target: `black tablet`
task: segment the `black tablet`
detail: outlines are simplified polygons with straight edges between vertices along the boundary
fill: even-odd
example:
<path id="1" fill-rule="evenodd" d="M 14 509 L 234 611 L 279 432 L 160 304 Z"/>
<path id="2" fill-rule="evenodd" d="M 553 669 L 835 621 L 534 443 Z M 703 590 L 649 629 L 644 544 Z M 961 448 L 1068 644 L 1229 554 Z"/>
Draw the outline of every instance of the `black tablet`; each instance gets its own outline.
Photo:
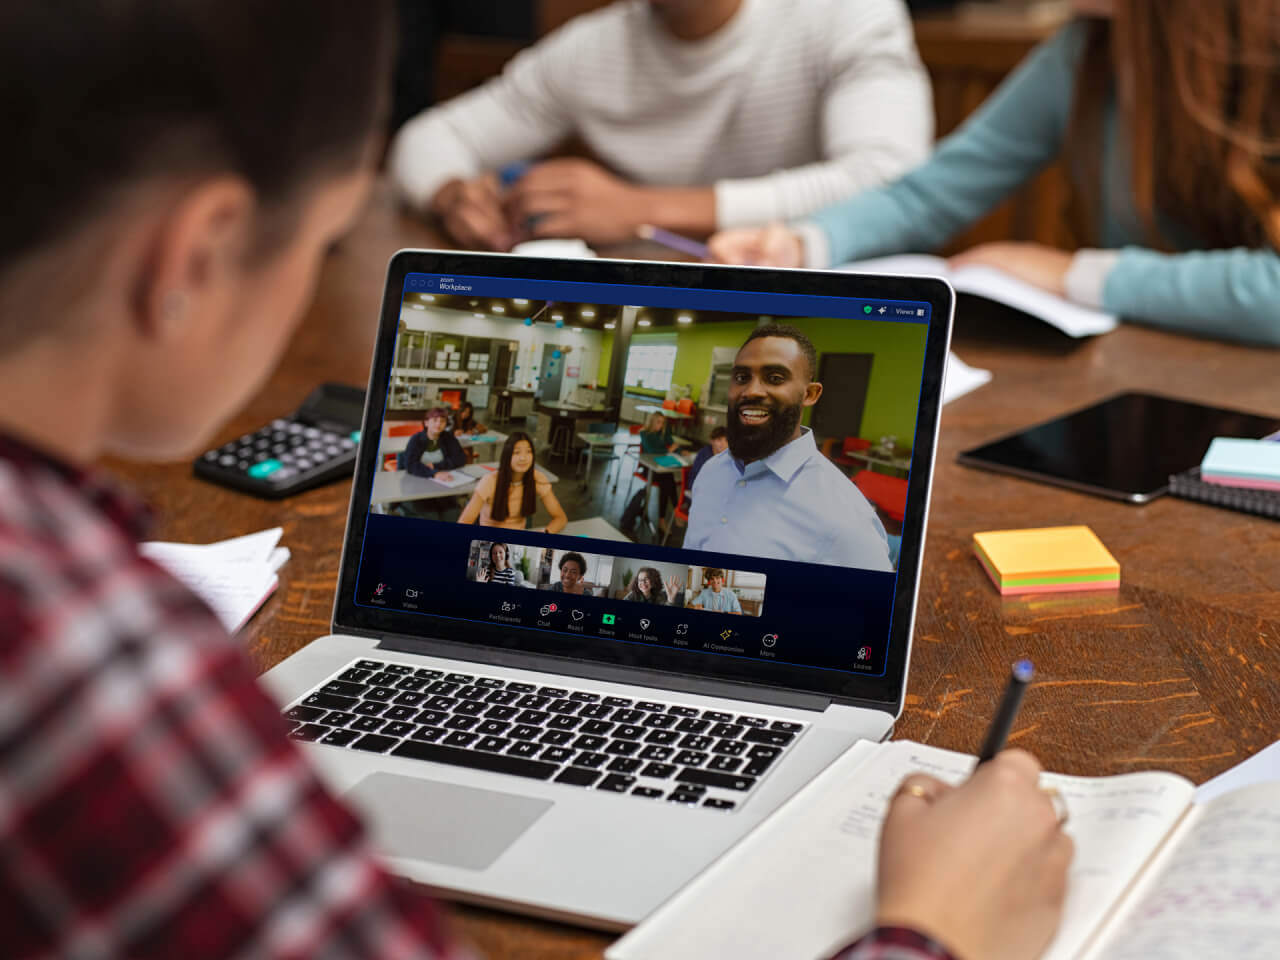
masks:
<path id="1" fill-rule="evenodd" d="M 1037 480 L 1115 499 L 1142 504 L 1167 492 L 1170 476 L 1199 464 L 1214 436 L 1259 438 L 1280 430 L 1280 419 L 1145 393 L 1121 393 L 1087 407 L 964 452 L 957 457 L 960 463 Z"/>

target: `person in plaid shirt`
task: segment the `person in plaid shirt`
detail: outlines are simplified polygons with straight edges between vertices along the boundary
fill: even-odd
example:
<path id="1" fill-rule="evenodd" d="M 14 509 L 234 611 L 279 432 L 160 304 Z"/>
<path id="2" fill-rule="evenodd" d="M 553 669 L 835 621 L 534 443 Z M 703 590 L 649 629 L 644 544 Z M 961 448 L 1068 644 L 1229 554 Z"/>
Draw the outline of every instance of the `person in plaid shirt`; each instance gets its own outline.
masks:
<path id="1" fill-rule="evenodd" d="M 309 297 L 323 253 L 346 229 L 366 197 L 389 70 L 389 0 L 59 0 L 8 0 L 0 10 L 0 124 L 22 147 L 0 152 L 0 181 L 9 187 L 0 228 L 0 938 L 6 958 L 150 958 L 205 957 L 459 960 L 470 955 L 427 899 L 404 888 L 378 865 L 361 824 L 317 779 L 253 675 L 251 664 L 201 601 L 137 551 L 148 520 L 146 509 L 87 465 L 105 454 L 155 461 L 190 457 L 269 374 Z M 1035 787 L 1035 761 L 1014 752 L 1000 756 L 960 789 L 917 777 L 895 798 L 882 841 L 879 927 L 839 954 L 841 960 L 929 960 L 1035 956 L 1057 926 L 1069 847 Z"/>

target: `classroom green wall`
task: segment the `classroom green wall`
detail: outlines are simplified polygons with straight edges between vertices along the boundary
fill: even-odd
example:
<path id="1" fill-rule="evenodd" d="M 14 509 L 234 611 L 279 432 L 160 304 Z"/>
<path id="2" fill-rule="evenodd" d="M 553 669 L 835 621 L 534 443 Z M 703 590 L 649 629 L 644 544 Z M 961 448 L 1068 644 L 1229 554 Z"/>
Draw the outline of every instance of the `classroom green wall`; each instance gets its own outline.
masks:
<path id="1" fill-rule="evenodd" d="M 882 436 L 894 435 L 901 445 L 912 446 L 927 332 L 925 324 L 897 323 L 855 318 L 784 318 L 786 322 L 798 327 L 811 339 L 820 356 L 825 352 L 866 353 L 874 354 L 863 417 L 861 435 L 874 442 Z M 737 323 L 710 323 L 677 330 L 677 351 L 673 379 L 675 384 L 692 386 L 692 397 L 698 402 L 710 368 L 712 349 L 715 345 L 741 344 L 757 324 L 754 320 Z M 635 334 L 632 343 L 668 339 L 670 334 Z"/>
<path id="2" fill-rule="evenodd" d="M 596 383 L 601 386 L 608 385 L 612 352 L 615 336 L 613 330 L 603 330 L 602 335 L 602 342 L 597 374 Z"/>

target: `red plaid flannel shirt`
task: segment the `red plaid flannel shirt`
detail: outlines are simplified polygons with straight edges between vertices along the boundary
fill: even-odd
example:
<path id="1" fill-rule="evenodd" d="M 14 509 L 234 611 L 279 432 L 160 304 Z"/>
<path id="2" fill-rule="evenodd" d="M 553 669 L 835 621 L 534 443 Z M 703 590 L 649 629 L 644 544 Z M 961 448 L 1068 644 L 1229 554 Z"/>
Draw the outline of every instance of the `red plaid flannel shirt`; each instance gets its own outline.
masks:
<path id="1" fill-rule="evenodd" d="M 0 916 L 0 953 L 7 957 L 159 958 L 208 957 L 301 958 L 461 958 L 465 953 L 445 936 L 439 915 L 429 902 L 401 887 L 377 865 L 358 821 L 321 785 L 292 741 L 277 708 L 259 689 L 247 659 L 200 600 L 136 550 L 147 513 L 92 475 L 60 464 L 0 435 Z"/>

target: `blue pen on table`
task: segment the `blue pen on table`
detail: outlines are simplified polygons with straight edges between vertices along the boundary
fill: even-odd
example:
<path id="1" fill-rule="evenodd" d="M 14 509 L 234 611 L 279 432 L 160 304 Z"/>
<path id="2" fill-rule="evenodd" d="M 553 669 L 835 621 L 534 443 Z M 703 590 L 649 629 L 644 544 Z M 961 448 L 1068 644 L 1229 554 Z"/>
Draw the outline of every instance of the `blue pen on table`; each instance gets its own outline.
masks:
<path id="1" fill-rule="evenodd" d="M 647 224 L 643 224 L 636 228 L 637 235 L 642 239 L 649 240 L 672 249 L 703 260 L 710 260 L 710 251 L 707 245 L 670 231 Z"/>
<path id="2" fill-rule="evenodd" d="M 999 706 L 978 755 L 978 765 L 990 760 L 1002 750 L 1009 735 L 1027 687 L 1035 671 L 1030 660 L 1022 659 L 1013 664 L 1009 680 Z"/>

